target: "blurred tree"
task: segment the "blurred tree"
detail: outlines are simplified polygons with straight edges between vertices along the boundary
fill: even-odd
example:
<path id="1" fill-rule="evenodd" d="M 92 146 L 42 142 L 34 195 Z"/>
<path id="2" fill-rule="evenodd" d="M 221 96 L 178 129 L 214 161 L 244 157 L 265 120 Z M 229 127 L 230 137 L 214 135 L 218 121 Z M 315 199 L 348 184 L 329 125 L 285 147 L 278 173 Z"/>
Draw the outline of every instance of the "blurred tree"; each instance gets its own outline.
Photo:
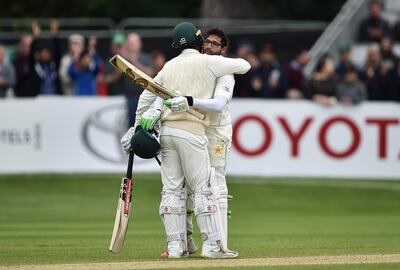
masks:
<path id="1" fill-rule="evenodd" d="M 332 0 L 328 1 L 310 0 L 257 0 L 248 0 L 244 1 L 230 0 L 221 0 L 217 1 L 209 0 L 202 0 L 201 14 L 203 18 L 253 18 L 276 19 L 291 19 L 314 20 L 322 20 L 331 21 L 346 0 Z"/>
<path id="2" fill-rule="evenodd" d="M 260 9 L 260 13 L 261 17 L 271 19 L 282 19 L 305 20 L 316 20 L 331 21 L 338 12 L 343 5 L 347 0 L 331 0 L 327 1 L 315 0 L 266 0 L 264 8 Z"/>
<path id="3" fill-rule="evenodd" d="M 262 8 L 266 5 L 260 0 L 241 1 L 231 0 L 221 0 L 217 1 L 213 0 L 202 0 L 201 13 L 201 18 L 252 18 L 256 19 L 260 16 L 259 8 Z"/>
<path id="4" fill-rule="evenodd" d="M 108 17 L 113 19 L 117 22 L 127 17 L 199 17 L 201 0 L 156 0 L 146 1 L 124 0 L 113 1 L 107 0 L 94 0 L 86 1 L 74 0 L 62 1 L 42 0 L 39 2 L 36 0 L 1 0 L 0 17 L 60 17 Z"/>
<path id="5" fill-rule="evenodd" d="M 274 19 L 292 19 L 323 20 L 328 21 L 332 19 L 346 0 L 332 0 L 328 1 L 314 0 L 247 0 L 243 1 L 231 0 L 156 0 L 146 1 L 124 0 L 113 1 L 107 0 L 93 0 L 87 1 L 75 0 L 61 1 L 41 0 L 40 2 L 36 0 L 1 0 L 0 17 L 102 17 L 108 17 L 113 19 L 117 22 L 127 17 L 188 17 L 197 18 L 201 16 L 216 18 L 251 18 Z"/>

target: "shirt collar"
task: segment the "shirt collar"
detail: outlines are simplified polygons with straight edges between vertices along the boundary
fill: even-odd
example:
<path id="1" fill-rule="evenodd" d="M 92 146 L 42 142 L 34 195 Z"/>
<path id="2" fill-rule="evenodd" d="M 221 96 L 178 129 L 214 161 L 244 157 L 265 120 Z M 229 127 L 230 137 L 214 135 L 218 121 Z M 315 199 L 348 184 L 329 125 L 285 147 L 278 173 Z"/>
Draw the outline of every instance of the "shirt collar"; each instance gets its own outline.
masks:
<path id="1" fill-rule="evenodd" d="M 186 49 L 184 49 L 181 53 L 181 55 L 198 54 L 200 54 L 200 52 L 195 49 L 189 48 Z"/>

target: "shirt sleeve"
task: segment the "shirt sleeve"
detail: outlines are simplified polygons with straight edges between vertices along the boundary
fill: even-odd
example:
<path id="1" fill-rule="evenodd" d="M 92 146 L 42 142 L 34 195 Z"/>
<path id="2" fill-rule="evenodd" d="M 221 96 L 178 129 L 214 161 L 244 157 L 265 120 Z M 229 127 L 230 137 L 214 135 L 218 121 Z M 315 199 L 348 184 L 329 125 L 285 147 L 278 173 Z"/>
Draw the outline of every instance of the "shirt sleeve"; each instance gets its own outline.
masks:
<path id="1" fill-rule="evenodd" d="M 224 108 L 228 101 L 227 97 L 221 96 L 215 96 L 214 98 L 210 99 L 202 99 L 194 98 L 193 101 L 193 108 L 198 109 L 209 112 L 218 112 L 218 113 L 222 112 Z"/>
<path id="2" fill-rule="evenodd" d="M 232 74 L 245 74 L 250 68 L 250 64 L 245 60 L 241 58 L 229 58 L 221 56 L 211 55 L 209 55 L 209 61 L 208 63 L 210 71 L 216 76 L 214 77 L 221 77 L 225 75 Z"/>
<path id="3" fill-rule="evenodd" d="M 234 86 L 235 84 L 234 76 L 232 75 L 225 75 L 225 76 L 217 78 L 214 95 L 214 97 L 218 96 L 222 96 L 226 98 L 227 98 L 228 101 L 232 99 Z"/>
<path id="4" fill-rule="evenodd" d="M 155 76 L 153 80 L 157 83 L 161 85 L 162 85 L 162 70 L 160 70 L 160 72 Z"/>
<path id="5" fill-rule="evenodd" d="M 137 126 L 143 113 L 149 109 L 150 107 L 154 102 L 156 98 L 156 95 L 147 90 L 144 90 L 141 95 L 140 95 L 136 112 L 135 122 L 135 126 Z"/>

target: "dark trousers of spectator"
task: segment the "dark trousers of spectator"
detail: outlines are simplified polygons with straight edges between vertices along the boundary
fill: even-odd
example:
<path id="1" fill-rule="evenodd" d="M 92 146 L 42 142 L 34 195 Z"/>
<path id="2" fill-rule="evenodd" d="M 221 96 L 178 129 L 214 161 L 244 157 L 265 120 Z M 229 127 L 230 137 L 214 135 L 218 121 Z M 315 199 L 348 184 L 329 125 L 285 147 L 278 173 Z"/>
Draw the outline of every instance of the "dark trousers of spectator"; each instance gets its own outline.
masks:
<path id="1" fill-rule="evenodd" d="M 139 97 L 137 96 L 126 96 L 127 104 L 127 109 L 128 123 L 128 127 L 132 127 L 133 126 L 135 122 L 136 112 Z"/>

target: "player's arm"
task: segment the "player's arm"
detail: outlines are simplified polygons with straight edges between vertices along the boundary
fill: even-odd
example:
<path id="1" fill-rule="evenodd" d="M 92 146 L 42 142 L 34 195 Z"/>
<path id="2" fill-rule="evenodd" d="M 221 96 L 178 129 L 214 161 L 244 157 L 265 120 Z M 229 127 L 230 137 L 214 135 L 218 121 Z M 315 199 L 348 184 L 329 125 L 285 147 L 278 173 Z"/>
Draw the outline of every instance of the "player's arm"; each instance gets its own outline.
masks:
<path id="1" fill-rule="evenodd" d="M 148 110 L 154 102 L 157 96 L 145 89 L 140 96 L 138 102 L 136 113 L 135 122 L 134 126 L 137 126 L 139 123 L 140 119 L 144 112 Z"/>
<path id="2" fill-rule="evenodd" d="M 241 58 L 229 58 L 221 56 L 212 55 L 208 55 L 209 59 L 208 65 L 211 72 L 216 78 L 231 74 L 243 74 L 247 73 L 250 69 L 251 67 L 249 63 L 245 60 Z"/>
<path id="3" fill-rule="evenodd" d="M 159 106 L 159 100 L 156 104 L 157 97 L 156 95 L 145 89 L 140 96 L 138 102 L 135 119 L 135 123 L 133 127 L 130 127 L 130 128 L 125 134 L 120 141 L 123 148 L 128 155 L 131 150 L 131 139 L 135 133 L 136 128 L 140 123 L 142 116 L 150 109 L 153 104 Z M 154 79 L 155 81 L 159 83 L 160 79 L 160 75 L 157 75 Z"/>
<path id="4" fill-rule="evenodd" d="M 136 112 L 135 126 L 139 125 L 145 130 L 153 130 L 156 125 L 162 116 L 163 100 L 162 98 L 155 95 L 146 90 L 146 96 L 143 96 L 142 105 L 139 100 L 138 108 Z M 154 79 L 155 82 L 162 85 L 162 74 L 163 70 L 161 70 Z M 142 97 L 143 93 L 141 96 Z"/>
<path id="5" fill-rule="evenodd" d="M 202 99 L 196 98 L 189 96 L 182 96 L 167 100 L 163 103 L 173 111 L 178 112 L 182 112 L 187 111 L 191 107 L 201 110 L 211 112 L 217 112 L 219 113 L 223 111 L 225 107 L 228 102 L 232 97 L 234 85 L 235 81 L 233 75 L 227 75 L 217 79 L 217 82 L 214 93 L 214 97 L 210 99 Z"/>
<path id="6" fill-rule="evenodd" d="M 140 120 L 143 114 L 152 107 L 158 109 L 162 109 L 162 103 L 156 95 L 145 89 L 142 93 L 139 98 L 138 104 L 136 112 L 135 123 L 135 128 L 140 122 Z M 154 79 L 155 83 L 162 84 L 162 79 L 161 81 L 162 75 L 162 70 L 161 70 Z M 160 105 L 161 102 L 161 107 Z"/>

